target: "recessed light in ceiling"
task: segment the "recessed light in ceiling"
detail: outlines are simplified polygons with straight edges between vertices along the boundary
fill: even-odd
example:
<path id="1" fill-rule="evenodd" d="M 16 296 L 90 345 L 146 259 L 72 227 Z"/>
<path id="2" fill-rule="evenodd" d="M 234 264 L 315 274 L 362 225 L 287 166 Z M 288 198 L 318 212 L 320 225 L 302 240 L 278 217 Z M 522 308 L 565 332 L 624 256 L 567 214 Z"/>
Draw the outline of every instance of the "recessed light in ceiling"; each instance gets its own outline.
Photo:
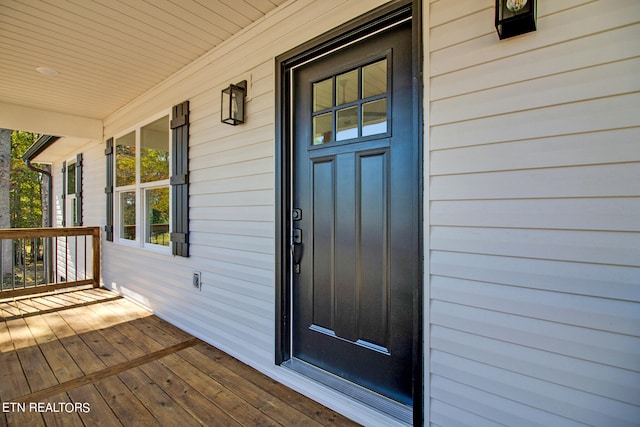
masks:
<path id="1" fill-rule="evenodd" d="M 56 70 L 52 68 L 48 67 L 40 67 L 36 68 L 36 71 L 45 76 L 52 77 L 58 76 L 59 72 Z"/>

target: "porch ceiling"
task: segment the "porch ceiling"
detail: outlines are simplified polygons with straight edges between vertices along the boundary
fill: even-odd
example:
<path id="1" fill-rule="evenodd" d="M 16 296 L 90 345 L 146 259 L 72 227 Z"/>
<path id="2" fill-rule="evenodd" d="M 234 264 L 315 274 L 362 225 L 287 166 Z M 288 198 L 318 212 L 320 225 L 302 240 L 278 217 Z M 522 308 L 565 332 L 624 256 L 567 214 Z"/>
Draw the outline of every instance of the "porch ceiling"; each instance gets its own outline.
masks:
<path id="1" fill-rule="evenodd" d="M 66 136 L 92 136 L 91 131 L 69 131 L 66 135 L 50 123 L 60 126 L 61 121 L 84 125 L 83 129 L 92 129 L 109 115 L 268 13 L 287 0 L 70 0 L 0 0 L 0 113 L 0 127 Z M 47 76 L 36 71 L 40 67 L 57 70 L 58 76 Z"/>

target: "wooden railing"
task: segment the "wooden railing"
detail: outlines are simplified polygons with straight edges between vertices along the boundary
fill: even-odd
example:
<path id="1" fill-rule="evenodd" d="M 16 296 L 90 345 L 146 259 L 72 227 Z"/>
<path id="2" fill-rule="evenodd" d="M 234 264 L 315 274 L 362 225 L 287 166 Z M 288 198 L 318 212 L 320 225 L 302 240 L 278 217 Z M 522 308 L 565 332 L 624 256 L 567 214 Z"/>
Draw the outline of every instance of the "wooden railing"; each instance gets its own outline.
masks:
<path id="1" fill-rule="evenodd" d="M 100 282 L 100 227 L 69 227 L 60 228 L 0 229 L 0 299 L 39 293 L 65 288 L 88 285 L 99 288 Z"/>

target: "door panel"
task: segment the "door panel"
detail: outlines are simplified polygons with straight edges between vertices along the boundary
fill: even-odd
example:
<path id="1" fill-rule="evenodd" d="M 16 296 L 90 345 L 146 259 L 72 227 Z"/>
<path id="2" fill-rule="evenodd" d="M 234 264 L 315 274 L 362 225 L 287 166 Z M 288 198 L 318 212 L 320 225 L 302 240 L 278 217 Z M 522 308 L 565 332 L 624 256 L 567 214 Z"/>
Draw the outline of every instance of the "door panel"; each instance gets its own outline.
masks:
<path id="1" fill-rule="evenodd" d="M 294 271 L 292 302 L 292 356 L 405 404 L 412 405 L 413 327 L 413 294 L 419 282 L 418 215 L 418 150 L 413 138 L 411 66 L 411 24 L 404 23 L 297 68 L 293 72 L 293 207 L 301 210 L 303 216 L 293 222 L 293 227 L 301 230 L 302 256 Z"/>
<path id="2" fill-rule="evenodd" d="M 389 263 L 388 251 L 388 215 L 387 211 L 388 201 L 388 152 L 384 152 L 360 157 L 359 189 L 358 228 L 359 241 L 357 246 L 359 250 L 360 302 L 358 306 L 359 326 L 359 335 L 360 339 L 383 348 L 388 351 L 389 344 L 388 303 L 388 295 L 390 291 L 387 267 Z"/>

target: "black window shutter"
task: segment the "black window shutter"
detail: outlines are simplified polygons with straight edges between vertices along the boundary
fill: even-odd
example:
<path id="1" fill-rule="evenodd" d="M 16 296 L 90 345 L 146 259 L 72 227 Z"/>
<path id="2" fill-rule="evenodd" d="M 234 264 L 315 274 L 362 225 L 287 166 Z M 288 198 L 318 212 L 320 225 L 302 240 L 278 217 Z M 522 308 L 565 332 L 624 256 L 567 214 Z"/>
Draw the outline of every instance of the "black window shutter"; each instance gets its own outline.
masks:
<path id="1" fill-rule="evenodd" d="M 76 204 L 75 208 L 76 210 L 75 214 L 76 222 L 74 226 L 83 226 L 83 204 L 82 181 L 82 177 L 83 157 L 82 153 L 78 153 L 76 158 L 75 169 L 75 184 Z"/>
<path id="2" fill-rule="evenodd" d="M 188 182 L 189 178 L 188 159 L 189 121 L 189 102 L 186 101 L 173 107 L 171 124 L 172 134 L 172 175 L 170 180 L 172 196 L 172 224 L 171 241 L 173 242 L 172 249 L 172 253 L 177 256 L 189 257 L 189 220 L 188 216 L 189 210 L 189 193 Z"/>
<path id="3" fill-rule="evenodd" d="M 109 138 L 106 142 L 105 156 L 106 158 L 106 185 L 105 189 L 106 197 L 106 219 L 105 232 L 107 241 L 113 241 L 113 190 L 114 158 L 113 138 Z"/>
<path id="4" fill-rule="evenodd" d="M 61 206 L 61 226 L 64 227 L 66 226 L 66 202 L 67 180 L 67 164 L 64 160 L 62 167 L 62 183 Z"/>

